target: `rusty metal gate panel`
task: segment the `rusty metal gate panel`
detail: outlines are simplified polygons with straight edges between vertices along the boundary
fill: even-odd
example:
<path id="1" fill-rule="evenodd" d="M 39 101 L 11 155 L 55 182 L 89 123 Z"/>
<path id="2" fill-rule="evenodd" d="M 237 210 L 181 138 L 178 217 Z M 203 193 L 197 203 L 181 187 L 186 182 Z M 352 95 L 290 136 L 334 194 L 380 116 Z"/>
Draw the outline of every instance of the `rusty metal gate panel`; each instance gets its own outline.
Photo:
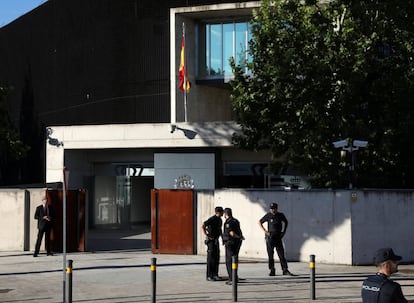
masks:
<path id="1" fill-rule="evenodd" d="M 194 235 L 194 194 L 192 190 L 158 190 L 154 189 L 151 193 L 151 247 L 153 253 L 174 254 L 195 254 Z"/>
<path id="2" fill-rule="evenodd" d="M 81 252 L 85 251 L 85 243 L 86 239 L 85 235 L 86 229 L 86 190 L 68 190 L 66 194 L 66 244 L 67 252 Z M 63 190 L 47 190 L 47 194 L 49 202 L 54 208 L 56 215 L 55 221 L 52 227 L 51 234 L 51 240 L 52 250 L 55 252 L 63 252 Z"/>

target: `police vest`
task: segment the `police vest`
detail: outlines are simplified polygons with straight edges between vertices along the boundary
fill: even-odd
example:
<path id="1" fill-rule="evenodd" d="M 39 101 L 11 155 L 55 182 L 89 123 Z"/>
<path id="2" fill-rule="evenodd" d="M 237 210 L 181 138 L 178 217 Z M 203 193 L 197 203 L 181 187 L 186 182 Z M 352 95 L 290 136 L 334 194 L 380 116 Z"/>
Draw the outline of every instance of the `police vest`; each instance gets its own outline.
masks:
<path id="1" fill-rule="evenodd" d="M 363 283 L 361 291 L 362 301 L 364 303 L 379 303 L 380 301 L 380 295 L 381 289 L 384 285 L 385 283 L 389 282 L 388 278 L 382 275 L 377 275 L 369 276 Z"/>

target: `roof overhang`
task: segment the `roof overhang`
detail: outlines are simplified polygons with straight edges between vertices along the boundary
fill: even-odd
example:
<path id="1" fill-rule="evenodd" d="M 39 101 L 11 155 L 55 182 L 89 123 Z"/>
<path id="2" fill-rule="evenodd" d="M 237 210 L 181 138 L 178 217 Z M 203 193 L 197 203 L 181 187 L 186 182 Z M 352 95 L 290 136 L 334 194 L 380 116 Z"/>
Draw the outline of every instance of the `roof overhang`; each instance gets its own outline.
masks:
<path id="1" fill-rule="evenodd" d="M 225 122 L 182 123 L 171 124 L 167 123 L 147 124 L 122 124 L 100 125 L 62 126 L 49 126 L 50 131 L 49 139 L 58 140 L 53 142 L 61 142 L 63 149 L 96 149 L 119 148 L 160 148 L 183 147 L 227 147 L 232 146 L 232 135 L 240 130 L 238 124 L 232 121 Z M 58 148 L 60 147 L 49 144 L 50 140 L 47 140 L 47 148 Z"/>

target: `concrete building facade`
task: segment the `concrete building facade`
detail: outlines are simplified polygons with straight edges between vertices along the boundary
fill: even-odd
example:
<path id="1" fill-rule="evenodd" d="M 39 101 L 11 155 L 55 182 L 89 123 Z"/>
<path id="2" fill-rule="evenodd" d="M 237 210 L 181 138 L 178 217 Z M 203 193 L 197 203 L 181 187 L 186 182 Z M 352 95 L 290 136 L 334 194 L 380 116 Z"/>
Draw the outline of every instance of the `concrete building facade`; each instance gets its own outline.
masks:
<path id="1" fill-rule="evenodd" d="M 196 190 L 229 187 L 263 188 L 267 186 L 265 169 L 271 159 L 270 152 L 251 152 L 240 150 L 233 146 L 231 140 L 238 127 L 232 120 L 228 80 L 231 74 L 226 64 L 229 56 L 239 54 L 226 52 L 226 47 L 241 44 L 246 52 L 249 30 L 247 26 L 252 14 L 252 10 L 260 5 L 260 1 L 127 1 L 76 1 L 69 3 L 52 0 L 0 30 L 0 43 L 8 43 L 9 47 L 1 51 L 0 58 L 4 58 L 5 67 L 0 73 L 0 83 L 15 87 L 10 96 L 12 117 L 20 127 L 22 138 L 33 147 L 24 167 L 10 168 L 10 172 L 19 171 L 20 183 L 35 183 L 58 184 L 63 182 L 63 168 L 67 168 L 70 173 L 68 188 L 85 188 L 89 194 L 89 221 L 92 228 L 130 228 L 138 224 L 149 224 L 150 189 L 179 188 L 184 184 Z M 188 77 L 192 84 L 191 90 L 185 94 L 178 89 L 181 44 L 185 38 L 185 55 Z"/>
<path id="2" fill-rule="evenodd" d="M 392 246 L 409 261 L 413 260 L 414 252 L 402 243 L 411 243 L 412 237 L 409 214 L 412 207 L 412 193 L 395 192 L 333 191 L 322 192 L 262 190 L 270 185 L 265 166 L 272 160 L 269 152 L 251 152 L 240 150 L 232 145 L 231 137 L 239 129 L 232 119 L 224 41 L 240 34 L 248 38 L 248 28 L 243 28 L 260 1 L 210 1 L 76 0 L 69 2 L 49 0 L 37 9 L 0 29 L 0 43 L 9 47 L 0 49 L 0 83 L 16 87 L 9 98 L 12 118 L 20 128 L 23 139 L 34 147 L 23 167 L 10 167 L 10 175 L 25 183 L 61 184 L 64 180 L 64 168 L 69 169 L 68 188 L 88 190 L 89 228 L 133 229 L 135 225 L 150 225 L 150 192 L 152 188 L 163 189 L 188 188 L 197 192 L 197 253 L 204 253 L 203 239 L 199 230 L 202 220 L 212 214 L 215 204 L 233 208 L 235 216 L 241 221 L 246 240 L 242 247 L 241 256 L 265 258 L 263 235 L 257 225 L 258 219 L 266 212 L 269 203 L 276 201 L 290 220 L 289 231 L 285 239 L 288 260 L 307 261 L 309 254 L 316 254 L 319 261 L 328 263 L 357 264 L 371 263 L 372 251 L 379 246 Z M 187 68 L 193 88 L 185 95 L 178 88 L 178 71 L 183 33 L 185 37 Z M 6 242 L 23 239 L 25 245 L 17 244 L 18 249 L 31 245 L 20 227 L 12 230 Z M 21 200 L 23 193 L 15 192 L 2 201 Z M 22 215 L 21 204 L 16 204 L 15 209 L 24 225 L 28 219 Z M 212 36 L 219 31 L 221 39 Z M 16 247 L 16 242 L 6 248 Z M 30 228 L 31 237 L 36 233 Z M 212 53 L 219 48 L 220 54 Z"/>

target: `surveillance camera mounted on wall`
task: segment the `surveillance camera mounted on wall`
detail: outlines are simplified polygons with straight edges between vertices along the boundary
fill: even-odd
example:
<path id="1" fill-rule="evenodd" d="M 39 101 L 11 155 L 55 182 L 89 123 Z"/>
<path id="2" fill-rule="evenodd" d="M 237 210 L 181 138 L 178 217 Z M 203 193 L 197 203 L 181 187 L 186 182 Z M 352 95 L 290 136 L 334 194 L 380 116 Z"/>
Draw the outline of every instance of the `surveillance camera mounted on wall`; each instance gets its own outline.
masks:
<path id="1" fill-rule="evenodd" d="M 347 146 L 348 144 L 348 140 L 346 139 L 344 140 L 342 140 L 333 142 L 334 147 L 337 148 L 343 148 Z"/>
<path id="2" fill-rule="evenodd" d="M 360 140 L 354 140 L 352 141 L 352 145 L 348 146 L 348 141 L 351 141 L 347 139 L 342 140 L 333 142 L 334 147 L 337 148 L 341 148 L 347 150 L 349 149 L 350 151 L 360 149 L 358 148 L 363 148 L 367 147 L 368 143 L 368 141 Z"/>
<path id="3" fill-rule="evenodd" d="M 354 140 L 353 142 L 353 146 L 356 147 L 364 148 L 367 147 L 368 143 L 368 141 L 358 140 Z"/>

